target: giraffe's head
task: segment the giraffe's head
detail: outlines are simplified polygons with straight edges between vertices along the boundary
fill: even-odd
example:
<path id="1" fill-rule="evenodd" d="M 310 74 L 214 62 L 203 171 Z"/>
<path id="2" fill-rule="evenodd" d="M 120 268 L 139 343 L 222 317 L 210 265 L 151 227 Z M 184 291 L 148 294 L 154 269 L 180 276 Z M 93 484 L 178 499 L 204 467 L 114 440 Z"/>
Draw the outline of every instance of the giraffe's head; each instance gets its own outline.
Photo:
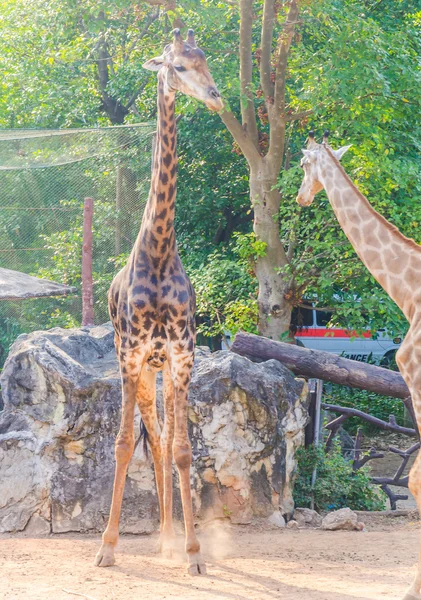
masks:
<path id="1" fill-rule="evenodd" d="M 189 29 L 187 40 L 183 40 L 179 29 L 175 29 L 173 42 L 166 46 L 162 55 L 149 60 L 143 65 L 146 69 L 154 71 L 161 71 L 161 76 L 167 89 L 171 91 L 178 91 L 202 101 L 212 110 L 218 111 L 222 109 L 223 105 L 219 92 L 209 71 L 204 53 L 196 45 L 193 31 Z"/>
<path id="2" fill-rule="evenodd" d="M 304 177 L 299 191 L 297 197 L 297 202 L 302 206 L 309 206 L 313 201 L 316 194 L 323 189 L 322 178 L 322 166 L 324 161 L 328 155 L 326 149 L 327 145 L 328 133 L 325 131 L 322 144 L 317 144 L 314 138 L 314 132 L 310 132 L 309 135 L 307 149 L 302 150 L 304 156 L 301 161 L 300 165 L 304 171 Z M 337 160 L 340 160 L 350 146 L 346 146 L 336 150 L 329 147 L 330 152 L 334 155 Z"/>

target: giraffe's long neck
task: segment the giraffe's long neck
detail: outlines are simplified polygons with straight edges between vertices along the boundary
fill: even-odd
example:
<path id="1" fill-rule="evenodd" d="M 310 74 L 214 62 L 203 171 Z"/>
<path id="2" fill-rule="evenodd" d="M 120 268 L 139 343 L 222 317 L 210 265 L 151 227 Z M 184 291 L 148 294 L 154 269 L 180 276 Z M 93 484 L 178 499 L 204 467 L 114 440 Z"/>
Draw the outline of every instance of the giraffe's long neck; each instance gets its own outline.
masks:
<path id="1" fill-rule="evenodd" d="M 360 258 L 375 278 L 410 320 L 414 311 L 413 297 L 419 284 L 421 264 L 421 249 L 414 241 L 407 238 L 394 226 L 378 213 L 374 209 L 349 178 L 340 164 L 328 148 L 324 148 L 320 177 L 336 216 L 343 230 Z"/>
<path id="2" fill-rule="evenodd" d="M 149 198 L 142 221 L 138 242 L 146 253 L 153 258 L 159 258 L 163 259 L 170 253 L 174 253 L 176 248 L 174 226 L 177 168 L 175 106 L 175 92 L 166 91 L 163 76 L 159 72 L 158 79 L 158 111 L 156 140 L 153 161 L 153 168 Z"/>

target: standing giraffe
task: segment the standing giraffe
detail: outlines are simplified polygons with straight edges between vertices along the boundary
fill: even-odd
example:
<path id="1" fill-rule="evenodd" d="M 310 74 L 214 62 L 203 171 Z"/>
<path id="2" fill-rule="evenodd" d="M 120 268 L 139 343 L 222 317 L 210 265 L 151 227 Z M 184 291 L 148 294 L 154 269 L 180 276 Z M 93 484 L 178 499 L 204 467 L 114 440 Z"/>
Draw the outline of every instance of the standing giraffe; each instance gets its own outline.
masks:
<path id="1" fill-rule="evenodd" d="M 109 290 L 109 309 L 115 332 L 115 342 L 122 378 L 122 406 L 121 425 L 115 444 L 116 467 L 111 510 L 107 527 L 103 535 L 103 542 L 95 560 L 97 566 L 111 566 L 115 563 L 114 550 L 118 540 L 118 527 L 127 470 L 134 448 L 134 410 L 137 403 L 147 432 L 154 464 L 161 519 L 161 551 L 170 556 L 174 539 L 172 515 L 172 456 L 178 468 L 186 534 L 186 551 L 188 558 L 188 570 L 191 575 L 205 574 L 206 570 L 194 528 L 190 482 L 190 469 L 192 455 L 187 426 L 188 392 L 193 364 L 195 340 L 195 295 L 177 252 L 174 227 L 177 164 L 176 149 L 175 95 L 177 90 L 203 101 L 211 110 L 218 111 L 223 107 L 220 95 L 209 72 L 204 53 L 196 46 L 193 31 L 189 29 L 187 41 L 183 41 L 179 30 L 175 28 L 173 42 L 165 47 L 163 55 L 145 62 L 144 68 L 158 72 L 158 104 L 157 135 L 150 192 L 140 231 L 126 266 L 117 274 Z M 163 370 L 164 422 L 161 432 L 156 406 L 156 372 Z"/>
<path id="2" fill-rule="evenodd" d="M 304 170 L 304 178 L 296 200 L 302 206 L 310 206 L 316 193 L 324 188 L 340 225 L 359 257 L 370 272 L 403 312 L 410 324 L 410 328 L 396 356 L 396 360 L 402 375 L 410 390 L 418 428 L 421 433 L 421 247 L 414 241 L 402 235 L 398 229 L 378 213 L 374 209 L 351 181 L 339 162 L 350 146 L 347 146 L 335 151 L 328 146 L 326 132 L 321 145 L 315 142 L 313 133 L 311 132 L 307 149 L 303 151 L 304 156 L 300 164 Z M 421 455 L 420 453 L 409 475 L 409 487 L 415 498 L 421 513 Z M 403 600 L 421 600 L 421 556 L 417 576 Z"/>

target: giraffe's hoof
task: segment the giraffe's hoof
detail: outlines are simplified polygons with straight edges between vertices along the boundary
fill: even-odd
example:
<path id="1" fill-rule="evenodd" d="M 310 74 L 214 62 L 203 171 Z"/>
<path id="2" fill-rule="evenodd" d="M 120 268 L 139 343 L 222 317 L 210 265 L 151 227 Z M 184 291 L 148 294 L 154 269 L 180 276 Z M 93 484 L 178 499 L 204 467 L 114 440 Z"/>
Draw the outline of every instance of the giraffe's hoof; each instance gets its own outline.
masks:
<path id="1" fill-rule="evenodd" d="M 175 537 L 166 537 L 165 539 L 161 538 L 160 543 L 160 552 L 163 558 L 170 559 L 174 558 L 176 551 L 176 546 Z"/>
<path id="2" fill-rule="evenodd" d="M 114 548 L 111 544 L 107 544 L 103 543 L 101 547 L 96 556 L 94 564 L 100 567 L 106 567 L 113 566 L 115 563 Z"/>
<path id="3" fill-rule="evenodd" d="M 206 575 L 207 572 L 206 565 L 200 553 L 196 553 L 188 557 L 189 563 L 187 569 L 189 574 L 192 576 Z"/>
<path id="4" fill-rule="evenodd" d="M 166 545 L 161 548 L 160 552 L 163 558 L 168 559 L 172 559 L 174 558 L 175 550 L 173 546 L 168 546 Z"/>
<path id="5" fill-rule="evenodd" d="M 159 541 L 159 551 L 164 558 L 169 559 L 174 558 L 176 551 L 176 537 L 173 529 L 166 531 L 161 531 Z"/>

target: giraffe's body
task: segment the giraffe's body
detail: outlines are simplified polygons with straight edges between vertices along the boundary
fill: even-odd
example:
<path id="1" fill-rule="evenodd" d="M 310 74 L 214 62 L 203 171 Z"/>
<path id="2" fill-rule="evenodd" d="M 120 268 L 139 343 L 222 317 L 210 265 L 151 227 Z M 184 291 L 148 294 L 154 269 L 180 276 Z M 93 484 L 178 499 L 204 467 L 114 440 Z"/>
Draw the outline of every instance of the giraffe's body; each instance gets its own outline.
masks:
<path id="1" fill-rule="evenodd" d="M 302 163 L 305 173 L 303 182 L 296 200 L 305 207 L 312 203 L 315 193 L 324 188 L 341 227 L 366 267 L 400 308 L 410 323 L 410 328 L 396 356 L 397 363 L 401 373 L 410 390 L 417 426 L 421 434 L 421 247 L 417 243 L 401 234 L 399 230 L 378 213 L 374 209 L 351 181 L 338 161 L 348 148 L 334 151 L 325 143 L 318 145 L 311 136 L 308 149 L 304 151 Z M 410 471 L 409 486 L 416 500 L 421 514 L 421 453 Z M 421 600 L 421 555 L 416 579 L 403 600 Z"/>
<path id="2" fill-rule="evenodd" d="M 154 463 L 161 518 L 161 549 L 170 554 L 174 535 L 172 517 L 172 457 L 178 467 L 186 533 L 186 549 L 191 574 L 205 573 L 206 569 L 200 554 L 200 548 L 194 529 L 190 483 L 191 448 L 187 427 L 187 398 L 193 364 L 195 339 L 195 295 L 177 252 L 174 227 L 177 164 L 176 149 L 175 94 L 178 89 L 202 99 L 213 110 L 223 107 L 219 95 L 208 71 L 203 53 L 196 47 L 191 31 L 187 42 L 182 41 L 176 29 L 174 43 L 166 48 L 163 56 L 147 62 L 145 67 L 160 71 L 158 75 L 158 124 L 150 194 L 139 234 L 127 264 L 117 275 L 109 289 L 109 309 L 115 332 L 115 342 L 122 378 L 122 412 L 121 425 L 116 442 L 116 470 L 110 519 L 95 563 L 99 566 L 114 565 L 114 551 L 118 538 L 118 526 L 127 468 L 134 449 L 134 410 L 137 403 L 146 428 Z M 162 429 L 158 418 L 155 399 L 156 371 L 163 370 L 164 392 L 164 423 Z"/>

